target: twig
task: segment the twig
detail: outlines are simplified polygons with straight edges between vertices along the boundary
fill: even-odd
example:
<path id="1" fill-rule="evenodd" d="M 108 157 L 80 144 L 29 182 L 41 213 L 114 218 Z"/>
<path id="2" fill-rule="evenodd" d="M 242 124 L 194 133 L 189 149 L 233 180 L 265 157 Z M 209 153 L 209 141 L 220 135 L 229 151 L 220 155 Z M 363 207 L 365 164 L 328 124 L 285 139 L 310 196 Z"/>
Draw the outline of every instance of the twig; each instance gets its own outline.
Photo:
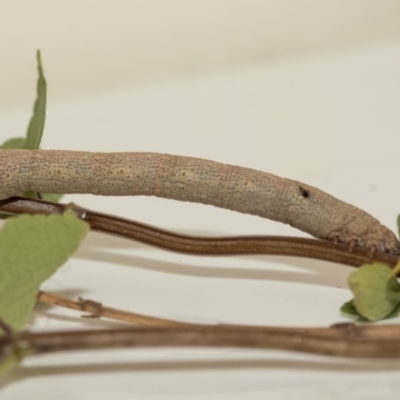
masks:
<path id="1" fill-rule="evenodd" d="M 171 232 L 133 221 L 110 215 L 95 212 L 73 205 L 72 208 L 77 216 L 89 223 L 92 230 L 110 234 L 134 240 L 175 252 L 198 255 L 212 255 L 216 256 L 227 255 L 261 254 L 294 256 L 311 258 L 334 262 L 352 266 L 358 266 L 373 261 L 379 261 L 393 267 L 399 257 L 378 251 L 371 256 L 370 251 L 360 247 L 355 247 L 350 250 L 349 246 L 342 244 L 335 244 L 328 241 L 302 238 L 275 236 L 247 236 L 208 238 L 184 235 Z M 47 202 L 40 200 L 26 199 L 18 197 L 14 197 L 0 201 L 0 211 L 9 214 L 40 214 L 63 213 L 66 207 L 70 205 Z"/>
<path id="2" fill-rule="evenodd" d="M 400 358 L 400 326 L 392 325 L 370 326 L 359 326 L 351 324 L 345 324 L 326 328 L 290 328 L 268 327 L 224 326 L 201 326 L 178 328 L 137 328 L 110 330 L 61 331 L 42 333 L 21 332 L 14 335 L 13 343 L 18 345 L 18 352 L 25 355 L 51 353 L 65 351 L 133 347 L 135 348 L 168 346 L 181 347 L 189 346 L 200 347 L 277 349 L 333 356 L 365 358 Z M 0 354 L 5 353 L 4 349 L 10 348 L 10 337 L 0 337 Z"/>
<path id="3" fill-rule="evenodd" d="M 66 298 L 45 292 L 39 292 L 38 300 L 46 303 L 92 313 L 96 313 L 100 316 L 117 319 L 142 325 L 147 328 L 134 329 L 91 331 L 36 333 L 20 333 L 13 336 L 13 346 L 19 343 L 18 354 L 37 354 L 60 351 L 67 351 L 85 349 L 128 347 L 193 346 L 277 349 L 335 356 L 370 358 L 400 358 L 400 325 L 361 326 L 350 323 L 338 324 L 328 328 L 289 328 L 234 325 L 205 325 L 184 323 L 117 310 L 103 306 L 99 303 L 90 301 L 76 302 Z"/>
<path id="4" fill-rule="evenodd" d="M 44 303 L 89 313 L 89 315 L 84 317 L 103 317 L 148 327 L 192 327 L 197 325 L 188 323 L 187 323 L 149 316 L 145 315 L 121 310 L 104 306 L 101 303 L 81 298 L 77 301 L 72 300 L 65 297 L 59 296 L 48 292 L 40 291 L 37 297 L 37 301 Z"/>

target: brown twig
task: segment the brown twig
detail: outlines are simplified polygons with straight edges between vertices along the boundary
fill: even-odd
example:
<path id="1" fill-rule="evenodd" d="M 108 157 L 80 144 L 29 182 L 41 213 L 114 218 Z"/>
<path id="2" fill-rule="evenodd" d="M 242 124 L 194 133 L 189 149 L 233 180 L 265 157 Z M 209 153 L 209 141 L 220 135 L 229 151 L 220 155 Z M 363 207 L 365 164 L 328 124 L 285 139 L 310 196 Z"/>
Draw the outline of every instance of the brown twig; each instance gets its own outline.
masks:
<path id="1" fill-rule="evenodd" d="M 381 252 L 375 252 L 372 257 L 369 250 L 355 246 L 350 252 L 349 247 L 343 244 L 335 244 L 328 241 L 302 238 L 273 236 L 245 236 L 212 238 L 198 237 L 174 233 L 137 222 L 110 215 L 95 212 L 73 205 L 72 208 L 77 216 L 89 223 L 92 230 L 98 231 L 134 240 L 175 252 L 198 255 L 230 255 L 261 254 L 295 256 L 311 258 L 334 262 L 352 266 L 356 266 L 373 261 L 379 261 L 393 267 L 397 261 L 397 256 Z M 68 205 L 15 197 L 0 201 L 0 211 L 9 214 L 40 214 L 63 213 Z"/>
<path id="2" fill-rule="evenodd" d="M 105 306 L 101 303 L 90 300 L 80 298 L 77 302 L 65 297 L 42 291 L 40 291 L 37 297 L 38 301 L 43 303 L 80 311 L 89 313 L 90 314 L 84 317 L 103 317 L 119 321 L 121 321 L 148 327 L 192 327 L 197 325 L 188 323 L 159 318 L 112 308 Z"/>
<path id="3" fill-rule="evenodd" d="M 137 328 L 108 330 L 64 331 L 41 333 L 22 332 L 14 335 L 13 343 L 18 345 L 19 354 L 40 354 L 65 351 L 131 347 L 135 348 L 168 346 L 181 347 L 187 346 L 204 347 L 276 349 L 342 357 L 375 358 L 400 358 L 400 326 L 392 325 L 370 326 L 359 326 L 351 324 L 346 324 L 325 328 L 290 328 L 268 327 L 224 326 L 201 326 L 178 328 Z M 0 338 L 0 353 L 6 353 L 5 349 L 10 349 L 11 339 L 5 336 Z"/>
<path id="4" fill-rule="evenodd" d="M 132 347 L 132 348 L 174 346 L 249 348 L 285 350 L 332 356 L 359 358 L 400 358 L 400 325 L 372 325 L 339 324 L 326 328 L 305 328 L 269 327 L 234 325 L 209 325 L 189 324 L 151 317 L 135 314 L 112 309 L 92 301 L 76 302 L 54 295 L 42 292 L 38 295 L 40 300 L 78 310 L 110 317 L 117 315 L 128 316 L 124 321 L 147 324 L 146 328 L 136 328 L 108 330 L 62 331 L 39 333 L 24 332 L 16 333 L 9 331 L 7 335 L 0 337 L 0 361 L 13 353 L 17 360 L 32 355 L 66 351 Z"/>

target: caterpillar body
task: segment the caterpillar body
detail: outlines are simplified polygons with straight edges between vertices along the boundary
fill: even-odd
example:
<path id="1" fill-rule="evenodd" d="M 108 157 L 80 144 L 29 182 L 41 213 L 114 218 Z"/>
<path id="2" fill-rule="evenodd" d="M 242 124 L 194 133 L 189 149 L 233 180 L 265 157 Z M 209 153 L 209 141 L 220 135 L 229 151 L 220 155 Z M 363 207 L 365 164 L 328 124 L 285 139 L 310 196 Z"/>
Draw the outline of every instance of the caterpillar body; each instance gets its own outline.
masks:
<path id="1" fill-rule="evenodd" d="M 367 248 L 395 254 L 399 254 L 399 242 L 392 232 L 369 214 L 322 191 L 309 185 L 261 171 L 197 158 L 155 153 L 102 153 L 55 150 L 0 150 L 0 199 L 7 198 L 29 190 L 41 193 L 86 193 L 111 196 L 145 195 L 206 204 L 254 215 L 289 224 L 318 238 Z"/>

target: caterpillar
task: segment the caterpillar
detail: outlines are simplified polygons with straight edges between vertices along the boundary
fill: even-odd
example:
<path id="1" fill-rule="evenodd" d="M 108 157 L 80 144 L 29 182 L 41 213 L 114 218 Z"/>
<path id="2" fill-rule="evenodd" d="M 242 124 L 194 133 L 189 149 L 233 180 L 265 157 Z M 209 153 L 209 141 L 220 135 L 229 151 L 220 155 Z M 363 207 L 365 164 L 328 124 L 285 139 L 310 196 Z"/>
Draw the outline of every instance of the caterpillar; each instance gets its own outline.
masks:
<path id="1" fill-rule="evenodd" d="M 144 195 L 205 204 L 254 215 L 288 224 L 317 238 L 347 244 L 351 247 L 358 246 L 394 254 L 399 254 L 399 242 L 392 232 L 369 214 L 318 189 L 306 184 L 257 170 L 197 158 L 165 154 L 140 152 L 112 153 L 103 153 L 55 150 L 0 150 L 0 199 L 4 199 L 26 191 L 61 193 L 66 194 L 79 193 L 112 196 Z"/>

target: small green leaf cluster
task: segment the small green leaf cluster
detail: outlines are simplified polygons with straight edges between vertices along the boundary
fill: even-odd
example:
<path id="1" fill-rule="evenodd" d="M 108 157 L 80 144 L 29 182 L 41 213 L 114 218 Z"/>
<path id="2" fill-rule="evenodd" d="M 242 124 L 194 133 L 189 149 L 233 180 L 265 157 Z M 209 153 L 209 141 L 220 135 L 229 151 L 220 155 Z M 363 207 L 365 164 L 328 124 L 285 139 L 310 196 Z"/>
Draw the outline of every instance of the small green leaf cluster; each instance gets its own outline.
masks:
<path id="1" fill-rule="evenodd" d="M 42 282 L 47 279 L 62 265 L 68 260 L 77 249 L 89 229 L 89 225 L 75 216 L 72 210 L 68 210 L 62 215 L 33 216 L 25 215 L 8 218 L 0 231 L 0 319 L 5 327 L 9 327 L 14 330 L 20 330 L 28 323 Z M 28 127 L 26 137 L 13 138 L 5 142 L 0 149 L 17 149 L 34 150 L 39 148 L 44 128 L 46 111 L 46 83 L 41 62 L 40 52 L 38 50 L 37 57 L 39 76 L 37 84 L 37 96 L 34 106 L 33 114 Z M 21 358 L 26 355 L 23 349 L 17 353 L 0 350 L 0 375 L 17 365 Z M 40 194 L 42 198 L 49 201 L 58 201 L 61 195 L 55 194 Z M 27 197 L 38 198 L 38 193 L 29 192 L 21 195 Z M 0 327 L 0 335 L 7 335 L 8 333 Z"/>
<path id="2" fill-rule="evenodd" d="M 384 319 L 392 318 L 398 316 L 400 312 L 400 286 L 396 276 L 400 271 L 400 259 L 396 266 L 392 269 L 388 266 L 382 263 L 377 262 L 363 265 L 356 271 L 350 274 L 348 281 L 350 288 L 353 292 L 354 298 L 344 304 L 341 308 L 341 312 L 358 317 L 358 321 L 370 321 L 372 322 Z M 400 215 L 398 221 L 399 232 L 400 230 Z"/>

